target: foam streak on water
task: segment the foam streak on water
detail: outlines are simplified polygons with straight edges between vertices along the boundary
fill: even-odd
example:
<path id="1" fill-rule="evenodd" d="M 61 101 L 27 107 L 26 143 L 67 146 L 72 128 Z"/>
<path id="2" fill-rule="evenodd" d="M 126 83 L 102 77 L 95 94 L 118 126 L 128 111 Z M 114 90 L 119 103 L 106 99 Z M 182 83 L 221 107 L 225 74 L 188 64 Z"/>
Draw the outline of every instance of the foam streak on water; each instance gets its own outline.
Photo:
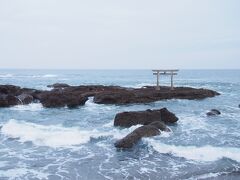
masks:
<path id="1" fill-rule="evenodd" d="M 214 161 L 218 160 L 222 158 L 227 158 L 240 162 L 240 150 L 239 148 L 229 147 L 214 147 L 209 145 L 200 147 L 192 146 L 181 146 L 169 145 L 161 143 L 158 142 L 151 139 L 148 140 L 150 146 L 151 146 L 157 151 L 160 153 L 169 154 L 171 154 L 178 157 L 183 157 L 187 159 L 198 161 Z"/>

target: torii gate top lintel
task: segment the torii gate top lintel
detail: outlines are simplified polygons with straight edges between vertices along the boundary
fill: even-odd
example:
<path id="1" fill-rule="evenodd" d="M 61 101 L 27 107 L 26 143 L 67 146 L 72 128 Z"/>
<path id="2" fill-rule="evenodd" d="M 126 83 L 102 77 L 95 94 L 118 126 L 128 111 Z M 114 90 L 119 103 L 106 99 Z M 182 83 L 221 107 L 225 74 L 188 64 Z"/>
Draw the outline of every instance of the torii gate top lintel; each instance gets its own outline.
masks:
<path id="1" fill-rule="evenodd" d="M 171 75 L 171 90 L 172 90 L 174 89 L 173 84 L 173 75 L 177 75 L 177 72 L 180 70 L 176 69 L 164 69 L 166 70 L 162 69 L 157 69 L 159 70 L 151 70 L 153 71 L 153 75 L 156 75 L 157 77 L 157 84 L 156 89 L 159 90 L 160 90 L 159 79 L 160 75 Z"/>

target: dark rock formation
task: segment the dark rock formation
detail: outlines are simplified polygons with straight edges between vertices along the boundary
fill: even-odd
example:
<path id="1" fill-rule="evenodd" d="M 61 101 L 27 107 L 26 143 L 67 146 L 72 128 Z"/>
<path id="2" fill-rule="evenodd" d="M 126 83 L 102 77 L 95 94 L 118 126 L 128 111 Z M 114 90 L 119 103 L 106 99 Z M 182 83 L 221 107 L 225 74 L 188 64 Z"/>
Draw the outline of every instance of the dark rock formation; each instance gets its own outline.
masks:
<path id="1" fill-rule="evenodd" d="M 70 85 L 63 83 L 54 83 L 56 84 L 49 85 L 46 87 L 55 88 L 63 88 L 70 87 Z"/>
<path id="2" fill-rule="evenodd" d="M 148 137 L 160 135 L 161 131 L 160 133 L 159 129 L 163 131 L 168 131 L 169 133 L 170 129 L 162 122 L 160 121 L 156 121 L 146 125 L 142 126 L 136 129 L 132 132 L 123 138 L 117 141 L 114 145 L 118 148 L 131 148 L 143 137 Z"/>
<path id="3" fill-rule="evenodd" d="M 212 109 L 211 111 L 207 112 L 207 116 L 213 116 L 220 115 L 222 113 L 220 111 L 216 109 Z"/>
<path id="4" fill-rule="evenodd" d="M 178 119 L 173 113 L 169 111 L 165 108 L 161 108 L 163 109 L 155 110 L 138 111 L 126 112 L 118 113 L 115 117 L 114 122 L 114 126 L 129 127 L 140 124 L 145 125 L 147 125 L 153 122 L 157 121 L 167 123 L 173 123 L 177 121 Z"/>
<path id="5" fill-rule="evenodd" d="M 129 134 L 125 137 L 120 140 L 119 140 L 113 145 L 118 148 L 131 148 L 143 137 L 149 137 L 159 135 L 160 133 L 159 129 L 154 126 L 150 125 L 145 125 L 136 129 L 131 133 Z"/>
<path id="6" fill-rule="evenodd" d="M 39 97 L 40 101 L 44 107 L 52 108 L 55 107 L 62 107 L 66 106 L 70 108 L 74 108 L 81 105 L 84 105 L 88 98 L 77 94 L 72 93 L 68 94 L 63 92 L 57 91 L 51 91 L 43 93 Z"/>
<path id="7" fill-rule="evenodd" d="M 19 86 L 9 85 L 0 85 L 0 94 L 12 95 L 16 96 L 14 95 L 18 95 L 21 94 L 22 91 L 20 87 Z"/>
<path id="8" fill-rule="evenodd" d="M 21 104 L 21 101 L 16 97 L 12 95 L 0 94 L 0 107 L 7 107 L 16 105 Z"/>
<path id="9" fill-rule="evenodd" d="M 161 87 L 161 90 L 157 90 L 153 87 L 143 87 L 145 88 L 131 89 L 120 89 L 117 91 L 105 91 L 97 93 L 94 97 L 94 101 L 95 103 L 104 104 L 118 104 L 139 103 L 146 103 L 167 99 L 174 99 L 172 98 L 181 99 L 201 99 L 209 97 L 213 97 L 220 94 L 215 91 L 204 89 L 199 89 L 184 87 L 178 87 L 173 90 L 172 90 L 168 87 Z"/>
<path id="10" fill-rule="evenodd" d="M 131 103 L 133 99 L 136 99 L 135 101 L 137 101 L 135 94 L 133 92 L 129 91 L 120 91 L 116 92 L 103 92 L 95 95 L 94 97 L 94 101 L 95 103 L 104 104 L 126 104 Z"/>
<path id="11" fill-rule="evenodd" d="M 18 95 L 17 97 L 19 101 L 23 104 L 28 104 L 32 103 L 34 98 L 33 97 L 32 95 L 28 94 L 20 94 L 22 95 Z"/>
<path id="12" fill-rule="evenodd" d="M 90 86 L 70 86 L 67 84 L 58 83 L 52 85 L 48 85 L 54 89 L 50 91 L 35 90 L 37 89 L 20 88 L 22 87 L 11 85 L 0 85 L 0 94 L 1 98 L 0 107 L 8 107 L 12 105 L 17 105 L 19 100 L 13 100 L 18 98 L 26 104 L 32 102 L 31 97 L 32 95 L 34 101 L 38 101 L 42 102 L 45 107 L 61 107 L 66 105 L 70 107 L 75 107 L 79 105 L 83 105 L 89 96 L 94 96 L 94 102 L 101 104 L 117 104 L 140 103 L 147 103 L 165 99 L 179 98 L 182 99 L 200 99 L 208 97 L 212 97 L 219 94 L 217 92 L 205 89 L 198 89 L 183 87 L 179 87 L 172 90 L 168 87 L 161 87 L 160 91 L 155 89 L 155 87 L 133 88 L 127 88 L 116 86 L 88 85 Z M 14 96 L 15 98 L 11 97 Z"/>
<path id="13" fill-rule="evenodd" d="M 26 104 L 30 103 L 34 99 L 31 94 L 35 91 L 34 89 L 24 88 L 18 87 L 20 86 L 8 85 L 0 85 L 0 107 L 8 107 L 20 104 Z"/>

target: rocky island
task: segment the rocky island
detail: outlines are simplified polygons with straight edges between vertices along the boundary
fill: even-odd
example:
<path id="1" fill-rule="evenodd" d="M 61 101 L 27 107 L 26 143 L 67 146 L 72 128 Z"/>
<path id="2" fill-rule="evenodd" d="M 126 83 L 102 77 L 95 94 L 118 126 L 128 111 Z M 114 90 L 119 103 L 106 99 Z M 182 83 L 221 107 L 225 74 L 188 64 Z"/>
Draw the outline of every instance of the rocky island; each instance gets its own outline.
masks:
<path id="1" fill-rule="evenodd" d="M 116 86 L 90 85 L 70 86 L 71 85 L 56 83 L 58 84 L 48 85 L 53 89 L 49 90 L 41 90 L 26 88 L 22 88 L 18 86 L 10 85 L 0 85 L 0 107 L 7 107 L 22 104 L 28 104 L 34 102 L 40 102 L 45 108 L 63 107 L 68 106 L 66 107 L 72 108 L 84 105 L 88 98 L 89 97 L 94 96 L 94 102 L 100 104 L 115 104 L 122 105 L 120 104 L 141 103 L 148 103 L 161 100 L 172 99 L 187 99 L 191 100 L 196 99 L 203 99 L 209 97 L 213 97 L 220 94 L 218 92 L 211 90 L 200 88 L 200 89 L 188 87 L 177 87 L 172 90 L 168 87 L 161 87 L 161 90 L 157 90 L 152 86 L 147 86 L 140 88 L 131 88 Z"/>

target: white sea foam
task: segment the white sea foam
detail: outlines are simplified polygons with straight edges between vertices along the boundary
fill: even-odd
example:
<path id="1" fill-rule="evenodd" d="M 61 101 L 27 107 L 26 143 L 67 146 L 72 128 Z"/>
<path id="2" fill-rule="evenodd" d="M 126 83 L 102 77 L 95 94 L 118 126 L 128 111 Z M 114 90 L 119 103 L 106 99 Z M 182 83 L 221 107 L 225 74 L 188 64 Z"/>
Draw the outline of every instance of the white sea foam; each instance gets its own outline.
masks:
<path id="1" fill-rule="evenodd" d="M 24 105 L 17 105 L 10 108 L 11 110 L 22 111 L 39 111 L 43 109 L 43 107 L 41 103 L 30 103 L 32 104 Z"/>
<path id="2" fill-rule="evenodd" d="M 187 179 L 188 180 L 194 180 L 198 179 L 198 180 L 202 179 L 206 179 L 215 178 L 227 172 L 218 172 L 216 173 L 209 173 L 197 176 L 192 177 Z"/>
<path id="3" fill-rule="evenodd" d="M 0 78 L 9 78 L 13 77 L 13 74 L 0 74 Z"/>
<path id="4" fill-rule="evenodd" d="M 183 157 L 187 159 L 198 161 L 215 161 L 225 157 L 236 161 L 240 162 L 240 158 L 239 153 L 240 155 L 240 150 L 239 148 L 227 147 L 222 147 L 204 146 L 200 147 L 192 146 L 181 146 L 169 145 L 161 143 L 158 141 L 151 139 L 147 140 L 150 146 L 151 146 L 157 151 L 164 154 L 169 153 L 175 156 L 179 157 Z"/>
<path id="5" fill-rule="evenodd" d="M 58 75 L 54 74 L 46 74 L 42 75 L 31 75 L 27 77 L 34 78 L 51 78 L 58 77 Z"/>
<path id="6" fill-rule="evenodd" d="M 120 139 L 124 137 L 133 131 L 137 128 L 143 126 L 141 125 L 135 125 L 137 126 L 132 126 L 129 128 L 120 129 L 116 128 L 114 129 L 110 132 L 113 137 L 113 138 L 118 139 Z"/>
<path id="7" fill-rule="evenodd" d="M 109 136 L 109 133 L 102 133 L 96 130 L 89 131 L 85 130 L 79 130 L 81 129 L 75 127 L 69 128 L 64 127 L 59 125 L 47 125 L 49 126 L 35 124 L 22 121 L 17 121 L 12 119 L 2 126 L 1 133 L 6 136 L 8 137 L 15 138 L 19 138 L 20 143 L 21 142 L 25 142 L 30 141 L 34 143 L 36 145 L 42 146 L 59 147 L 68 147 L 76 145 L 83 144 L 89 142 L 91 137 L 96 138 L 104 136 Z"/>
<path id="8" fill-rule="evenodd" d="M 53 87 L 48 87 L 44 85 L 41 85 L 33 87 L 36 89 L 43 90 L 50 91 L 54 89 Z"/>
<path id="9" fill-rule="evenodd" d="M 141 88 L 145 86 L 155 86 L 155 84 L 145 83 L 138 83 L 140 84 L 136 84 L 132 86 L 133 85 L 129 85 L 128 87 Z"/>
<path id="10" fill-rule="evenodd" d="M 57 75 L 53 74 L 46 74 L 41 77 L 47 78 L 50 78 L 57 77 Z"/>
<path id="11" fill-rule="evenodd" d="M 5 177 L 9 179 L 10 180 L 21 179 L 20 177 L 24 178 L 23 177 L 30 174 L 36 178 L 41 179 L 47 179 L 49 174 L 43 173 L 35 170 L 24 168 L 14 168 L 16 169 L 0 170 L 0 177 Z"/>

